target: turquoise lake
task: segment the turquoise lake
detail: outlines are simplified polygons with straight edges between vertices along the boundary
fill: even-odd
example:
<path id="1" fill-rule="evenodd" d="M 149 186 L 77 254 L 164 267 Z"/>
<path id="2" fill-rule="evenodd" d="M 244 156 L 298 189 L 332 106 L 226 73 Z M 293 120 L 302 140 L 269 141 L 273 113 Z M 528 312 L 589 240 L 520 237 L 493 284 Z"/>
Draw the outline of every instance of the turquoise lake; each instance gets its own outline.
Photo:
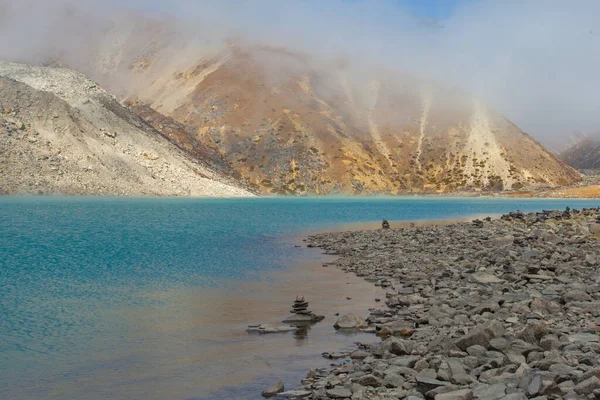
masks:
<path id="1" fill-rule="evenodd" d="M 291 390 L 310 368 L 328 365 L 319 353 L 349 347 L 356 338 L 334 333 L 334 312 L 366 312 L 371 301 L 384 293 L 357 278 L 320 265 L 329 258 L 299 244 L 308 233 L 357 222 L 442 219 L 451 219 L 474 215 L 491 215 L 517 210 L 528 211 L 599 206 L 599 200 L 579 200 L 456 198 L 273 198 L 244 199 L 165 199 L 0 197 L 0 399 L 259 399 L 261 390 L 281 378 Z M 302 337 L 287 334 L 272 336 L 252 336 L 245 334 L 245 326 L 252 323 L 276 323 L 285 317 L 296 294 L 306 295 L 313 309 L 328 317 Z M 366 334 L 359 339 L 376 340 Z"/>

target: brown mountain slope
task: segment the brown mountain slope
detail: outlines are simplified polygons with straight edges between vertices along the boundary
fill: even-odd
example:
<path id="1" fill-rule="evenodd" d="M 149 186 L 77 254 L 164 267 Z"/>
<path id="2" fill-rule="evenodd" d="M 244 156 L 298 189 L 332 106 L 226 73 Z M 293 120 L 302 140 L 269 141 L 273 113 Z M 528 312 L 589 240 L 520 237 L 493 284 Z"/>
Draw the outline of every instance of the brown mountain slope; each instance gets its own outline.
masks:
<path id="1" fill-rule="evenodd" d="M 460 91 L 398 73 L 351 68 L 341 62 L 327 64 L 280 49 L 232 46 L 226 51 L 202 57 L 190 67 L 158 69 L 156 60 L 160 51 L 146 53 L 128 66 L 135 79 L 146 84 L 131 86 L 130 96 L 184 125 L 188 134 L 174 138 L 184 147 L 194 151 L 194 143 L 216 150 L 239 176 L 261 187 L 265 193 L 308 194 L 347 193 L 353 194 L 500 190 L 539 184 L 553 186 L 572 184 L 580 179 L 579 174 L 547 151 L 542 146 L 511 123 Z"/>

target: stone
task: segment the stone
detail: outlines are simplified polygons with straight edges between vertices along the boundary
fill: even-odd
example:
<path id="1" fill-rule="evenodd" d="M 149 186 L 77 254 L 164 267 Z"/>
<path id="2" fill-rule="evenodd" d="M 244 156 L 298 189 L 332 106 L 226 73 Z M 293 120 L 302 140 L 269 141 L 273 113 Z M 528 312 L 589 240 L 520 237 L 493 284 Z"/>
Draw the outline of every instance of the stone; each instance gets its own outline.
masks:
<path id="1" fill-rule="evenodd" d="M 383 219 L 382 224 L 382 229 L 390 229 L 390 225 L 388 221 L 385 219 Z"/>
<path id="2" fill-rule="evenodd" d="M 455 345 L 463 351 L 472 346 L 477 345 L 481 346 L 487 349 L 490 340 L 494 338 L 501 337 L 505 332 L 503 325 L 498 321 L 494 320 L 484 326 L 478 327 L 471 332 L 455 341 Z"/>
<path id="3" fill-rule="evenodd" d="M 596 343 L 600 342 L 600 335 L 588 333 L 576 333 L 578 334 L 569 335 L 568 338 L 569 342 L 585 342 L 587 343 L 592 342 Z"/>
<path id="4" fill-rule="evenodd" d="M 570 290 L 565 293 L 563 297 L 563 300 L 567 303 L 576 301 L 577 302 L 588 302 L 593 300 L 593 299 L 590 295 L 583 291 L 574 289 L 575 290 Z"/>
<path id="5" fill-rule="evenodd" d="M 528 386 L 527 387 L 527 393 L 529 397 L 532 397 L 540 393 L 541 389 L 542 380 L 540 375 L 536 374 L 530 382 Z"/>
<path id="6" fill-rule="evenodd" d="M 588 252 L 585 257 L 585 261 L 588 266 L 595 266 L 597 263 L 597 259 L 595 255 L 593 254 L 589 254 Z"/>
<path id="7" fill-rule="evenodd" d="M 349 389 L 342 387 L 336 387 L 334 388 L 326 391 L 326 393 L 329 398 L 336 399 L 343 399 L 352 397 L 352 393 Z"/>
<path id="8" fill-rule="evenodd" d="M 593 223 L 589 225 L 589 231 L 591 235 L 598 237 L 600 237 L 600 223 Z"/>
<path id="9" fill-rule="evenodd" d="M 535 321 L 530 323 L 519 333 L 518 337 L 524 341 L 533 344 L 538 345 L 539 341 L 545 334 L 547 330 L 546 324 L 541 321 Z"/>
<path id="10" fill-rule="evenodd" d="M 287 318 L 282 321 L 284 323 L 291 323 L 289 324 L 298 323 L 313 323 L 322 321 L 322 320 L 326 317 L 321 315 L 317 315 L 311 312 L 312 313 L 307 314 L 299 313 L 293 315 Z"/>
<path id="11" fill-rule="evenodd" d="M 379 387 L 382 383 L 382 380 L 378 378 L 373 375 L 369 374 L 362 377 L 358 379 L 357 383 L 358 383 L 363 386 Z"/>
<path id="12" fill-rule="evenodd" d="M 441 386 L 449 386 L 450 384 L 430 377 L 419 374 L 415 377 L 416 381 L 416 388 L 420 393 L 424 394 Z"/>
<path id="13" fill-rule="evenodd" d="M 405 380 L 401 375 L 397 374 L 389 373 L 391 374 L 386 374 L 382 382 L 382 385 L 389 388 L 396 388 L 400 387 L 404 384 Z"/>
<path id="14" fill-rule="evenodd" d="M 265 390 L 262 392 L 262 396 L 265 397 L 271 397 L 275 396 L 279 393 L 284 392 L 284 385 L 282 381 L 278 381 L 270 386 Z"/>
<path id="15" fill-rule="evenodd" d="M 466 349 L 466 352 L 471 356 L 479 357 L 483 355 L 487 352 L 487 348 L 481 345 L 472 345 Z"/>
<path id="16" fill-rule="evenodd" d="M 483 284 L 496 284 L 504 282 L 504 280 L 493 275 L 488 273 L 482 272 L 478 272 L 471 275 L 471 281 L 476 283 Z"/>
<path id="17" fill-rule="evenodd" d="M 524 277 L 529 280 L 539 280 L 548 281 L 553 280 L 553 277 L 548 275 L 534 274 L 526 274 Z"/>
<path id="18" fill-rule="evenodd" d="M 287 398 L 292 399 L 302 399 L 307 398 L 312 395 L 312 391 L 302 390 L 291 390 L 293 391 L 288 391 L 279 393 L 278 396 L 279 397 Z"/>
<path id="19" fill-rule="evenodd" d="M 287 326 L 275 326 L 267 324 L 261 324 L 259 325 L 250 325 L 246 330 L 247 333 L 254 334 L 265 334 L 284 333 L 291 332 L 296 330 L 296 328 Z"/>
<path id="20" fill-rule="evenodd" d="M 334 329 L 358 329 L 365 328 L 368 326 L 365 320 L 353 314 L 347 314 L 340 317 L 334 325 Z"/>
<path id="21" fill-rule="evenodd" d="M 506 395 L 498 400 L 526 400 L 529 398 L 523 393 L 511 393 Z"/>
<path id="22" fill-rule="evenodd" d="M 434 399 L 437 400 L 472 400 L 473 398 L 473 392 L 469 389 L 463 389 L 455 391 L 454 391 L 441 394 L 437 394 Z"/>
<path id="23" fill-rule="evenodd" d="M 507 387 L 505 383 L 498 383 L 490 385 L 483 385 L 478 387 L 474 390 L 474 394 L 477 398 L 481 399 L 490 400 L 497 400 L 505 396 Z"/>
<path id="24" fill-rule="evenodd" d="M 581 395 L 585 395 L 590 394 L 596 389 L 600 389 L 600 379 L 595 376 L 591 376 L 591 377 L 581 382 L 574 386 L 573 390 L 577 393 Z"/>
<path id="25" fill-rule="evenodd" d="M 409 352 L 404 341 L 400 339 L 394 337 L 390 337 L 383 342 L 383 344 L 388 350 L 392 354 L 400 356 L 409 354 Z"/>
<path id="26" fill-rule="evenodd" d="M 459 385 L 467 385 L 473 382 L 473 378 L 467 374 L 463 366 L 457 359 L 450 358 L 446 360 L 450 370 L 450 382 Z"/>

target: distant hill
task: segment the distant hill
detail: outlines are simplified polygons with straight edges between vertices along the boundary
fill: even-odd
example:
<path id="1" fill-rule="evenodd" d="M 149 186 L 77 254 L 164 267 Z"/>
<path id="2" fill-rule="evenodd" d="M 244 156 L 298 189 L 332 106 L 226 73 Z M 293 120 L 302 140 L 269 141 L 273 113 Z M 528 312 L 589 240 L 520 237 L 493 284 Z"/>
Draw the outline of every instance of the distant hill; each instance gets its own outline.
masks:
<path id="1" fill-rule="evenodd" d="M 600 134 L 594 134 L 590 135 L 580 135 L 579 140 L 565 150 L 560 153 L 560 158 L 565 162 L 574 168 L 581 170 L 589 170 L 600 169 Z"/>

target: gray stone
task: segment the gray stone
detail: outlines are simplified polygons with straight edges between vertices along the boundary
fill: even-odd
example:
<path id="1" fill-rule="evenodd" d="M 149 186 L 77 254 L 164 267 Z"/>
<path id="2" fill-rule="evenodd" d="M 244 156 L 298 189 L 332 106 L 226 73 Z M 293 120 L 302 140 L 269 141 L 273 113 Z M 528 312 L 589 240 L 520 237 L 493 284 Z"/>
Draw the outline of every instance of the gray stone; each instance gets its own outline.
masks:
<path id="1" fill-rule="evenodd" d="M 340 399 L 349 398 L 352 396 L 352 392 L 348 389 L 343 387 L 336 387 L 334 388 L 326 391 L 326 393 L 329 398 L 336 399 Z"/>
<path id="2" fill-rule="evenodd" d="M 500 337 L 504 334 L 505 330 L 503 326 L 499 321 L 494 320 L 484 326 L 478 327 L 471 332 L 455 341 L 455 345 L 464 351 L 471 346 L 478 345 L 487 348 L 491 339 Z"/>
<path id="3" fill-rule="evenodd" d="M 390 337 L 383 342 L 384 347 L 391 353 L 395 355 L 399 355 L 400 356 L 409 354 L 405 341 L 402 340 L 395 337 Z"/>
<path id="4" fill-rule="evenodd" d="M 542 380 L 540 375 L 536 374 L 530 382 L 527 388 L 527 394 L 531 397 L 532 397 L 540 393 L 541 388 Z"/>
<path id="5" fill-rule="evenodd" d="M 576 393 L 584 395 L 590 394 L 596 389 L 600 389 L 600 379 L 595 376 L 591 376 L 591 377 L 575 385 L 573 389 Z"/>
<path id="6" fill-rule="evenodd" d="M 283 320 L 282 322 L 287 323 L 309 323 L 322 321 L 325 317 L 320 315 L 317 315 L 311 312 L 307 314 L 305 313 L 300 313 L 294 314 L 291 316 Z"/>
<path id="7" fill-rule="evenodd" d="M 357 380 L 357 384 L 358 383 L 363 386 L 379 387 L 382 383 L 381 379 L 378 378 L 373 375 L 369 374 L 362 377 Z"/>
<path id="8" fill-rule="evenodd" d="M 366 328 L 368 325 L 364 319 L 353 314 L 347 314 L 340 317 L 334 325 L 334 329 L 357 329 Z"/>
<path id="9" fill-rule="evenodd" d="M 571 342 L 585 342 L 587 343 L 592 342 L 596 343 L 600 342 L 600 336 L 596 334 L 586 333 L 577 333 L 579 334 L 569 335 L 567 339 Z"/>
<path id="10" fill-rule="evenodd" d="M 386 374 L 382 382 L 382 385 L 389 388 L 395 388 L 402 387 L 405 381 L 403 377 L 401 375 L 391 373 L 393 374 Z"/>
<path id="11" fill-rule="evenodd" d="M 284 392 L 284 385 L 282 381 L 280 381 L 273 384 L 261 393 L 263 397 L 272 397 L 278 394 L 279 393 Z"/>
<path id="12" fill-rule="evenodd" d="M 450 382 L 459 385 L 467 385 L 473 382 L 473 378 L 467 374 L 464 368 L 461 364 L 457 359 L 450 358 L 446 360 L 450 370 Z"/>
<path id="13" fill-rule="evenodd" d="M 523 393 L 510 393 L 512 394 L 508 394 L 500 399 L 498 400 L 526 400 L 529 398 Z"/>
<path id="14" fill-rule="evenodd" d="M 496 400 L 501 398 L 505 396 L 507 387 L 505 383 L 498 383 L 490 385 L 482 385 L 478 387 L 474 390 L 474 394 L 480 399 L 491 400 Z"/>
<path id="15" fill-rule="evenodd" d="M 454 391 L 446 393 L 441 394 L 437 394 L 434 399 L 437 400 L 469 400 L 473 399 L 473 392 L 469 389 L 462 389 L 460 390 Z"/>
<path id="16" fill-rule="evenodd" d="M 471 281 L 477 283 L 486 285 L 489 284 L 496 284 L 505 282 L 504 280 L 493 275 L 488 273 L 482 272 L 476 272 L 471 275 Z"/>
<path id="17" fill-rule="evenodd" d="M 416 388 L 420 393 L 424 394 L 441 386 L 449 386 L 450 384 L 430 377 L 419 374 L 415 377 L 416 381 Z"/>
<path id="18" fill-rule="evenodd" d="M 282 333 L 291 332 L 296 330 L 296 328 L 287 326 L 275 326 L 267 324 L 261 324 L 259 325 L 252 325 L 247 327 L 246 331 L 251 334 L 267 334 Z"/>
<path id="19" fill-rule="evenodd" d="M 593 299 L 590 295 L 585 292 L 581 290 L 574 289 L 566 292 L 563 297 L 563 300 L 568 303 L 571 302 L 589 302 L 593 300 Z"/>
<path id="20" fill-rule="evenodd" d="M 292 399 L 301 399 L 309 397 L 312 393 L 311 391 L 301 390 L 291 390 L 293 391 L 288 391 L 279 393 L 277 397 L 282 397 Z"/>
<path id="21" fill-rule="evenodd" d="M 395 357 L 395 358 L 391 360 L 391 364 L 404 367 L 413 368 L 417 362 L 422 358 L 418 356 L 414 356 L 410 355 L 411 356 L 405 356 Z"/>

